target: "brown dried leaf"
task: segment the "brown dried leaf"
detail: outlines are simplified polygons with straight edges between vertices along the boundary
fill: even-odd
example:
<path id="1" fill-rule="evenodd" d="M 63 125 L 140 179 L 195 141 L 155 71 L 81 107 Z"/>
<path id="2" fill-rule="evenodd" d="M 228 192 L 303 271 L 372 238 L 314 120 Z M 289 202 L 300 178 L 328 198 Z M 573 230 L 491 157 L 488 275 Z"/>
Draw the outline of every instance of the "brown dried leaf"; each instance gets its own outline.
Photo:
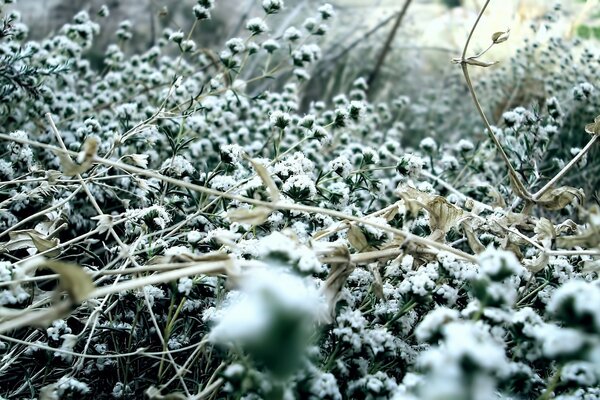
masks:
<path id="1" fill-rule="evenodd" d="M 550 210 L 561 210 L 571 203 L 574 199 L 578 200 L 579 204 L 582 204 L 585 197 L 585 195 L 582 189 L 578 189 L 571 187 L 560 187 L 547 192 L 536 201 L 536 203 Z"/>
<path id="2" fill-rule="evenodd" d="M 373 275 L 374 279 L 372 286 L 373 292 L 378 299 L 382 300 L 386 299 L 383 290 L 383 281 L 376 262 L 369 265 L 369 269 Z"/>
<path id="3" fill-rule="evenodd" d="M 479 239 L 475 233 L 473 223 L 465 219 L 460 224 L 466 237 L 467 237 L 467 241 L 471 249 L 475 254 L 479 254 L 485 250 L 485 246 L 481 243 Z"/>
<path id="4" fill-rule="evenodd" d="M 446 233 L 459 222 L 459 218 L 463 215 L 463 210 L 451 204 L 443 197 L 426 193 L 405 185 L 398 190 L 398 193 L 403 199 L 413 214 L 416 215 L 420 209 L 425 208 L 429 214 L 429 220 L 431 231 L 440 230 L 444 233 Z"/>
<path id="5" fill-rule="evenodd" d="M 76 305 L 87 299 L 88 295 L 94 291 L 95 286 L 89 274 L 86 273 L 79 265 L 60 261 L 49 260 L 45 260 L 40 267 L 45 267 L 50 269 L 60 275 L 59 280 L 61 289 L 66 291 L 71 299 Z"/>
<path id="6" fill-rule="evenodd" d="M 426 203 L 425 203 L 430 219 L 429 223 L 432 231 L 438 229 L 446 233 L 454 226 L 456 225 L 463 212 L 460 208 L 448 203 L 446 199 L 440 196 L 434 196 Z"/>
<path id="7" fill-rule="evenodd" d="M 81 162 L 78 164 L 72 160 L 69 154 L 61 152 L 56 152 L 56 154 L 59 158 L 63 174 L 67 176 L 72 176 L 84 173 L 91 167 L 99 145 L 98 139 L 94 137 L 88 137 L 84 143 L 82 152 L 80 154 Z"/>
<path id="8" fill-rule="evenodd" d="M 360 228 L 355 225 L 350 225 L 348 232 L 348 240 L 353 247 L 360 252 L 365 250 L 369 247 L 367 238 L 366 237 Z"/>
<path id="9" fill-rule="evenodd" d="M 492 36 L 492 40 L 494 44 L 499 44 L 504 42 L 508 40 L 510 31 L 510 29 L 508 29 L 508 30 L 500 32 L 495 32 Z"/>
<path id="10" fill-rule="evenodd" d="M 554 226 L 551 221 L 545 218 L 540 218 L 536 225 L 533 232 L 537 235 L 537 239 L 542 243 L 545 248 L 551 248 L 552 240 L 556 238 L 557 234 Z"/>
<path id="11" fill-rule="evenodd" d="M 329 313 L 325 318 L 326 322 L 331 322 L 335 312 L 335 307 L 341 291 L 345 284 L 347 279 L 353 271 L 356 266 L 350 262 L 350 254 L 347 247 L 343 246 L 339 246 L 331 253 L 331 257 L 340 258 L 346 260 L 345 262 L 332 264 L 328 277 L 321 290 L 327 300 Z"/>
<path id="12" fill-rule="evenodd" d="M 35 231 L 30 231 L 26 233 L 31 237 L 34 246 L 37 248 L 38 252 L 43 252 L 47 250 L 54 249 L 59 243 L 59 238 L 50 239 L 44 238 Z M 46 253 L 44 255 L 51 258 L 59 256 L 61 252 L 61 249 L 56 249 Z"/>
<path id="13" fill-rule="evenodd" d="M 253 225 L 257 226 L 262 224 L 266 222 L 271 213 L 271 211 L 268 207 L 258 206 L 252 209 L 237 209 L 228 211 L 227 215 L 231 221 L 241 223 Z"/>
<path id="14" fill-rule="evenodd" d="M 277 202 L 280 200 L 281 196 L 280 192 L 271 176 L 265 167 L 254 160 L 250 158 L 250 162 L 265 186 L 268 189 L 272 202 Z"/>

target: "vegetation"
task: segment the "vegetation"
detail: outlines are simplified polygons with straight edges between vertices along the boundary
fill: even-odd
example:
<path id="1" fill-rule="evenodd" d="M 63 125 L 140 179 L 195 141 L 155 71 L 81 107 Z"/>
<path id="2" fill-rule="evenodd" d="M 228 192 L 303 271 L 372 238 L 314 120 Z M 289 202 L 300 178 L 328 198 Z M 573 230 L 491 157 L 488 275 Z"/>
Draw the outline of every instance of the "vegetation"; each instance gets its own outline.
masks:
<path id="1" fill-rule="evenodd" d="M 167 26 L 151 48 L 136 55 L 126 52 L 133 26 L 123 21 L 99 63 L 91 49 L 110 10 L 103 6 L 94 17 L 82 11 L 52 36 L 32 42 L 17 13 L 5 11 L 0 36 L 0 397 L 8 399 L 135 398 L 164 399 L 495 399 L 595 399 L 600 397 L 600 165 L 598 161 L 600 53 L 593 38 L 526 40 L 512 59 L 497 66 L 493 52 L 511 38 L 509 30 L 493 34 L 488 48 L 477 52 L 471 43 L 486 16 L 487 0 L 455 60 L 456 70 L 443 87 L 417 87 L 410 76 L 398 79 L 394 90 L 383 90 L 390 77 L 377 71 L 377 91 L 351 72 L 331 76 L 341 93 L 326 98 L 320 70 L 330 55 L 322 49 L 323 37 L 336 41 L 335 8 L 325 3 L 293 26 L 275 26 L 286 11 L 283 0 L 262 0 L 260 17 L 249 16 L 241 31 L 215 51 L 195 42 L 193 33 L 214 14 L 214 0 L 200 0 L 188 11 L 194 22 L 184 31 Z M 543 20 L 549 26 L 568 15 L 557 5 Z M 389 45 L 373 36 L 373 48 L 386 51 Z"/>

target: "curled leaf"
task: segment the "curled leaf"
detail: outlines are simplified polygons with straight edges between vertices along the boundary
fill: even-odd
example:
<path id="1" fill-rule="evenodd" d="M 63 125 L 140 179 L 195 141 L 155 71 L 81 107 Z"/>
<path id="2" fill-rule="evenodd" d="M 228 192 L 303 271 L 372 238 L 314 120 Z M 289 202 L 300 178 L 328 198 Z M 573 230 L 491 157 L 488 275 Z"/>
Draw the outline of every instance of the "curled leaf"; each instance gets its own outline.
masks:
<path id="1" fill-rule="evenodd" d="M 504 42 L 508 40 L 510 32 L 510 28 L 509 30 L 499 32 L 495 32 L 492 36 L 492 40 L 494 44 L 499 44 Z"/>
<path id="2" fill-rule="evenodd" d="M 595 118 L 594 123 L 587 124 L 585 127 L 585 130 L 588 134 L 593 135 L 600 135 L 600 116 L 599 116 Z"/>
<path id="3" fill-rule="evenodd" d="M 321 290 L 327 300 L 329 313 L 325 318 L 325 322 L 330 322 L 335 313 L 335 307 L 341 291 L 344 286 L 347 279 L 354 270 L 355 266 L 350 260 L 350 254 L 348 250 L 345 246 L 338 246 L 330 256 L 344 260 L 343 262 L 333 263 L 331 264 L 331 268 L 327 279 Z"/>
<path id="4" fill-rule="evenodd" d="M 445 233 L 446 233 L 458 222 L 458 218 L 462 216 L 462 210 L 459 208 L 451 204 L 444 198 L 440 196 L 434 196 L 430 201 L 425 204 L 430 217 L 430 224 L 432 231 L 438 229 Z"/>
<path id="5" fill-rule="evenodd" d="M 523 260 L 523 264 L 530 272 L 536 273 L 542 271 L 548 264 L 549 259 L 549 255 L 545 252 L 541 252 L 536 258 L 532 259 L 527 259 Z"/>
<path id="6" fill-rule="evenodd" d="M 470 220 L 465 218 L 460 224 L 465 235 L 470 248 L 475 254 L 479 254 L 485 250 L 485 246 L 481 243 L 479 239 L 475 233 L 475 228 L 474 223 Z"/>
<path id="7" fill-rule="evenodd" d="M 266 186 L 273 202 L 278 202 L 281 196 L 279 190 L 271 176 L 265 167 L 254 160 L 250 158 L 250 162 L 265 186 Z"/>
<path id="8" fill-rule="evenodd" d="M 68 154 L 63 152 L 56 152 L 56 154 L 59 158 L 63 175 L 70 176 L 81 174 L 87 171 L 91 167 L 99 145 L 98 139 L 94 137 L 88 137 L 83 145 L 83 150 L 79 153 L 80 164 L 74 162 Z"/>
<path id="9" fill-rule="evenodd" d="M 567 219 L 567 220 L 560 224 L 556 226 L 556 230 L 557 234 L 561 234 L 566 233 L 571 234 L 576 233 L 578 229 L 577 225 L 573 220 L 569 219 Z"/>
<path id="10" fill-rule="evenodd" d="M 574 199 L 578 200 L 579 204 L 582 204 L 585 197 L 583 190 L 570 187 L 561 187 L 552 190 L 546 193 L 537 200 L 536 204 L 540 205 L 549 210 L 561 210 L 571 203 Z"/>
<path id="11" fill-rule="evenodd" d="M 563 248 L 572 248 L 576 247 L 589 248 L 600 248 L 600 207 L 593 207 L 588 212 L 588 223 L 584 231 L 580 235 L 566 236 L 558 237 L 556 240 L 557 246 Z"/>
<path id="12" fill-rule="evenodd" d="M 544 247 L 548 249 L 552 246 L 552 242 L 557 236 L 556 230 L 554 226 L 551 221 L 545 218 L 541 218 L 536 224 L 536 227 L 534 228 L 534 232 L 536 235 L 538 240 Z"/>
<path id="13" fill-rule="evenodd" d="M 463 215 L 463 211 L 459 208 L 451 204 L 443 197 L 426 193 L 405 185 L 398 190 L 398 193 L 403 199 L 413 214 L 417 213 L 419 208 L 423 208 L 427 210 L 429 214 L 429 222 L 431 231 L 440 230 L 444 233 L 446 233 L 459 222 L 459 218 Z"/>

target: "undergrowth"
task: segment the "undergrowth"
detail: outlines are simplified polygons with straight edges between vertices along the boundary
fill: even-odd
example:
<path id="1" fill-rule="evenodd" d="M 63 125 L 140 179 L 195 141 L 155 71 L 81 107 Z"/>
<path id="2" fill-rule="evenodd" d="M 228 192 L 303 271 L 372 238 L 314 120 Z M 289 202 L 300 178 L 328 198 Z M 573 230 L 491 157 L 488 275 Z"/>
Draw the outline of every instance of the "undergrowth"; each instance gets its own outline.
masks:
<path id="1" fill-rule="evenodd" d="M 95 18 L 82 11 L 54 35 L 39 42 L 27 40 L 27 28 L 16 13 L 5 14 L 0 36 L 0 261 L 0 396 L 6 398 L 295 399 L 594 399 L 600 397 L 600 280 L 600 211 L 597 191 L 600 98 L 596 89 L 600 53 L 587 41 L 527 42 L 508 65 L 494 66 L 493 49 L 510 39 L 508 31 L 493 35 L 489 49 L 477 54 L 468 48 L 479 19 L 455 62 L 461 86 L 441 92 L 434 102 L 411 94 L 372 103 L 366 79 L 355 79 L 343 93 L 302 106 L 313 67 L 323 56 L 319 43 L 335 20 L 335 10 L 327 3 L 281 35 L 271 35 L 273 15 L 286 12 L 282 0 L 264 0 L 262 16 L 248 20 L 241 36 L 225 40 L 221 49 L 205 49 L 190 38 L 215 7 L 214 0 L 199 0 L 191 10 L 196 21 L 185 31 L 167 28 L 155 46 L 140 54 L 127 55 L 131 24 L 122 22 L 98 69 L 86 56 L 110 9 L 103 7 Z M 477 118 L 443 120 L 442 116 L 463 108 L 475 109 Z M 538 97 L 519 104 L 521 87 L 539 86 Z M 509 89 L 515 92 L 500 108 L 492 99 Z M 533 56 L 547 61 L 529 67 Z M 475 79 L 469 73 L 483 67 Z"/>

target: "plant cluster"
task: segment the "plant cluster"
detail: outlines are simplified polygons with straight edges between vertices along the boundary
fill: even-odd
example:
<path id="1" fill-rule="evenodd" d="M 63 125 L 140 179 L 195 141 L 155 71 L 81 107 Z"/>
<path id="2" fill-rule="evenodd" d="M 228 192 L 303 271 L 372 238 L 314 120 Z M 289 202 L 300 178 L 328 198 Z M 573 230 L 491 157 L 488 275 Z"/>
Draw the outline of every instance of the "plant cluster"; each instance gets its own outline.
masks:
<path id="1" fill-rule="evenodd" d="M 319 43 L 336 14 L 332 6 L 324 3 L 307 19 L 273 36 L 272 15 L 285 12 L 284 0 L 262 0 L 263 16 L 247 20 L 243 36 L 227 39 L 217 51 L 204 49 L 192 39 L 194 30 L 214 12 L 215 0 L 199 0 L 189 11 L 196 19 L 188 31 L 166 29 L 157 44 L 142 54 L 127 55 L 123 48 L 130 38 L 131 24 L 122 22 L 97 71 L 86 55 L 110 10 L 102 7 L 97 18 L 82 12 L 53 36 L 39 42 L 29 41 L 17 14 L 7 15 L 0 43 L 0 67 L 15 75 L 4 84 L 0 161 L 0 396 L 7 398 L 294 399 L 592 399 L 600 397 L 600 211 L 586 180 L 595 178 L 594 144 L 600 132 L 600 97 L 594 87 L 600 53 L 582 42 L 550 41 L 547 49 L 528 42 L 510 65 L 495 70 L 483 85 L 471 82 L 469 69 L 489 66 L 482 53 L 468 57 L 468 41 L 458 62 L 484 121 L 468 119 L 442 143 L 434 125 L 414 123 L 444 111 L 403 96 L 380 102 L 370 101 L 366 79 L 356 79 L 344 93 L 303 106 L 303 94 L 315 63 L 323 56 Z M 544 87 L 539 103 L 507 104 L 496 123 L 487 121 L 484 100 L 515 82 L 530 78 Z M 569 60 L 543 70 L 529 71 L 526 58 L 547 52 Z M 559 147 L 561 136 L 584 144 L 565 158 Z M 492 36 L 490 49 L 508 39 L 508 31 Z M 460 102 L 473 107 L 471 95 L 463 89 Z M 268 85 L 274 76 L 285 85 Z"/>

